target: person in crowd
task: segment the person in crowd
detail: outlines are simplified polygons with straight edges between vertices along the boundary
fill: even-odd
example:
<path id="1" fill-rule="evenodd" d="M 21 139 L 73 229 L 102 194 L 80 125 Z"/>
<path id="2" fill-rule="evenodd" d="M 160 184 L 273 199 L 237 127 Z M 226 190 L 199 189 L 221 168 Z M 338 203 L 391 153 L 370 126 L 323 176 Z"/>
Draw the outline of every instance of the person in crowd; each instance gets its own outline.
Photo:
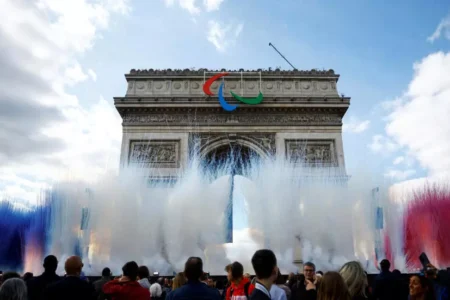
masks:
<path id="1" fill-rule="evenodd" d="M 172 289 L 171 286 L 172 286 L 169 278 L 165 278 L 164 280 L 163 293 L 165 292 L 166 295 L 170 293 Z"/>
<path id="2" fill-rule="evenodd" d="M 166 300 L 165 299 L 167 295 L 166 289 L 164 287 L 164 278 L 160 277 L 162 278 L 160 278 L 156 281 L 160 284 L 162 291 L 160 299 L 162 300 Z"/>
<path id="3" fill-rule="evenodd" d="M 32 275 L 34 274 L 30 272 L 26 272 L 23 276 L 23 280 L 25 283 L 32 279 L 34 275 Z"/>
<path id="4" fill-rule="evenodd" d="M 203 274 L 200 279 L 201 282 L 208 286 L 208 273 L 203 273 Z"/>
<path id="5" fill-rule="evenodd" d="M 185 285 L 186 284 L 186 280 L 185 276 L 183 272 L 178 272 L 173 280 L 172 285 L 172 291 L 173 291 Z"/>
<path id="6" fill-rule="evenodd" d="M 248 279 L 251 280 L 251 276 L 250 273 L 244 273 L 243 277 Z"/>
<path id="7" fill-rule="evenodd" d="M 22 279 L 18 278 L 11 278 L 9 279 L 4 281 L 0 288 L 0 299 L 3 300 L 27 300 L 27 287 L 25 283 Z"/>
<path id="8" fill-rule="evenodd" d="M 185 264 L 185 268 L 184 273 L 187 279 L 187 283 L 181 287 L 177 289 L 172 291 L 166 298 L 168 300 L 194 299 L 211 300 L 220 300 L 220 295 L 215 291 L 209 288 L 204 284 L 200 282 L 200 279 L 203 274 L 203 263 L 201 258 L 197 257 L 190 257 Z"/>
<path id="9" fill-rule="evenodd" d="M 435 294 L 437 300 L 448 300 L 449 298 L 448 291 L 447 287 L 443 284 L 442 284 L 438 278 L 438 271 L 436 267 L 431 264 L 429 264 L 425 272 L 425 276 L 431 283 L 433 287 Z"/>
<path id="10" fill-rule="evenodd" d="M 290 273 L 288 277 L 287 285 L 291 291 L 291 298 L 294 299 L 293 295 L 292 294 L 292 290 L 294 286 L 296 286 L 299 279 L 299 276 L 297 274 L 291 273 Z"/>
<path id="11" fill-rule="evenodd" d="M 95 291 L 92 285 L 87 282 L 87 281 L 80 279 L 81 271 L 82 273 L 83 264 L 81 258 L 77 256 L 71 256 L 66 260 L 65 265 L 66 277 L 48 286 L 44 292 L 44 299 L 52 300 L 56 300 L 65 299 L 63 300 L 95 299 Z"/>
<path id="12" fill-rule="evenodd" d="M 103 291 L 105 295 L 110 296 L 112 300 L 126 300 L 130 299 L 137 300 L 150 300 L 150 293 L 148 289 L 142 287 L 137 281 L 139 267 L 136 262 L 132 261 L 126 263 L 122 268 L 123 275 L 118 279 L 113 280 L 106 283 L 103 287 Z"/>
<path id="13" fill-rule="evenodd" d="M 151 297 L 153 300 L 156 300 L 161 299 L 163 292 L 162 287 L 159 281 L 159 279 L 153 279 L 153 281 L 150 287 L 150 291 Z"/>
<path id="14" fill-rule="evenodd" d="M 20 274 L 19 274 L 16 272 L 7 272 L 3 274 L 2 278 L 2 282 L 4 282 L 9 279 L 16 278 L 21 278 Z"/>
<path id="15" fill-rule="evenodd" d="M 282 276 L 280 271 L 278 269 L 278 274 L 276 279 L 270 290 L 270 292 L 272 300 L 286 300 L 290 299 L 291 293 L 290 289 L 284 284 L 284 280 Z"/>
<path id="16" fill-rule="evenodd" d="M 229 272 L 228 277 L 231 278 L 230 283 L 231 283 L 226 292 L 225 300 L 240 299 L 248 299 L 250 295 L 255 287 L 256 286 L 252 285 L 249 279 L 244 277 L 244 271 L 243 266 L 240 262 L 235 262 L 231 264 L 231 268 L 229 268 Z"/>
<path id="17" fill-rule="evenodd" d="M 409 292 L 410 300 L 436 300 L 434 289 L 430 280 L 429 281 L 426 277 L 417 275 L 413 275 L 410 279 L 409 286 Z"/>
<path id="18" fill-rule="evenodd" d="M 314 282 L 316 279 L 315 272 L 316 274 L 316 268 L 314 263 L 310 262 L 306 262 L 303 267 L 303 273 L 305 277 L 305 281 L 309 281 Z"/>
<path id="19" fill-rule="evenodd" d="M 290 272 L 288 275 L 288 280 L 287 278 L 286 284 L 289 285 L 289 282 L 292 282 L 296 276 L 293 272 Z"/>
<path id="20" fill-rule="evenodd" d="M 151 285 L 148 279 L 150 277 L 150 273 L 148 267 L 144 266 L 140 266 L 138 270 L 138 282 L 143 288 L 150 289 Z"/>
<path id="21" fill-rule="evenodd" d="M 38 300 L 42 299 L 43 292 L 48 286 L 60 280 L 62 278 L 56 274 L 56 272 L 58 265 L 58 261 L 56 257 L 52 255 L 44 257 L 43 267 L 45 271 L 41 275 L 34 278 L 26 282 L 28 290 L 28 296 L 29 300 Z"/>
<path id="22" fill-rule="evenodd" d="M 209 288 L 213 290 L 218 294 L 219 294 L 220 297 L 221 295 L 221 294 L 219 290 L 215 287 L 215 283 L 214 280 L 205 273 L 206 279 L 207 280 L 203 281 Z"/>
<path id="23" fill-rule="evenodd" d="M 102 271 L 102 278 L 98 280 L 93 283 L 94 289 L 95 289 L 96 299 L 100 300 L 104 300 L 105 299 L 105 295 L 103 292 L 103 287 L 107 282 L 111 281 L 111 276 L 112 274 L 110 269 L 106 267 Z"/>
<path id="24" fill-rule="evenodd" d="M 337 272 L 326 272 L 323 277 L 319 288 L 317 292 L 317 300 L 351 300 L 350 295 L 347 287 L 341 275 Z"/>
<path id="25" fill-rule="evenodd" d="M 224 298 L 226 293 L 225 286 L 225 282 L 221 280 L 217 280 L 219 281 L 215 282 L 215 286 L 218 290 L 221 296 L 221 298 Z"/>
<path id="26" fill-rule="evenodd" d="M 396 270 L 396 269 L 392 271 L 393 281 L 394 281 L 393 285 L 396 289 L 392 292 L 396 294 L 394 299 L 404 300 L 408 299 L 409 293 L 409 284 L 407 280 L 406 281 L 404 277 L 402 277 L 402 273 L 398 270 Z"/>
<path id="27" fill-rule="evenodd" d="M 348 288 L 349 293 L 352 300 L 363 300 L 369 298 L 366 294 L 366 287 L 368 286 L 368 282 L 366 274 L 361 264 L 357 261 L 353 261 L 347 263 L 342 266 L 339 272 Z"/>
<path id="28" fill-rule="evenodd" d="M 316 268 L 314 263 L 310 262 L 306 262 L 303 266 L 303 276 L 299 276 L 299 279 L 296 285 L 294 285 L 291 289 L 292 292 L 291 299 L 301 300 L 306 298 L 308 293 L 309 294 L 312 292 L 308 292 L 307 287 L 309 283 L 312 283 L 316 290 L 320 285 L 315 274 L 316 272 Z"/>
<path id="29" fill-rule="evenodd" d="M 276 278 L 278 273 L 277 260 L 275 254 L 270 250 L 266 249 L 262 249 L 255 252 L 251 260 L 251 262 L 257 278 L 255 288 L 251 294 L 249 299 L 254 300 L 271 300 L 270 290 Z"/>
<path id="30" fill-rule="evenodd" d="M 216 288 L 215 283 L 215 281 L 210 277 L 208 278 L 206 284 L 207 282 L 208 287 L 212 288 Z"/>
<path id="31" fill-rule="evenodd" d="M 316 275 L 319 275 L 323 277 L 324 273 L 323 272 L 319 270 L 319 271 L 316 272 Z"/>
<path id="32" fill-rule="evenodd" d="M 380 267 L 381 271 L 379 275 L 375 279 L 373 287 L 373 298 L 376 300 L 395 300 L 395 293 L 392 292 L 395 290 L 395 281 L 390 269 L 391 264 L 390 264 L 389 260 L 385 259 L 380 262 Z"/>

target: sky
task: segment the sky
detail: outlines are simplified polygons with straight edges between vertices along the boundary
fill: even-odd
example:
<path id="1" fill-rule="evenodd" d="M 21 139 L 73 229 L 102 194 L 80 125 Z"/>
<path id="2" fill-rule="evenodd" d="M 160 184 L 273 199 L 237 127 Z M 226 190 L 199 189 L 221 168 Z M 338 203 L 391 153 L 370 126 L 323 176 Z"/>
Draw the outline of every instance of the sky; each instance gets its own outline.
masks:
<path id="1" fill-rule="evenodd" d="M 425 177 L 431 178 L 447 174 L 450 168 L 450 3 L 445 0 L 426 1 L 400 0 L 388 2 L 368 0 L 331 1 L 318 0 L 85 0 L 0 0 L 0 141 L 0 197 L 34 202 L 40 190 L 60 180 L 95 180 L 106 173 L 117 172 L 121 139 L 121 119 L 113 105 L 113 96 L 124 96 L 126 89 L 125 73 L 132 69 L 198 68 L 225 69 L 291 68 L 268 44 L 272 43 L 299 69 L 333 69 L 339 74 L 338 91 L 351 97 L 351 105 L 344 119 L 343 134 L 347 172 L 351 175 L 363 170 L 393 182 Z"/>

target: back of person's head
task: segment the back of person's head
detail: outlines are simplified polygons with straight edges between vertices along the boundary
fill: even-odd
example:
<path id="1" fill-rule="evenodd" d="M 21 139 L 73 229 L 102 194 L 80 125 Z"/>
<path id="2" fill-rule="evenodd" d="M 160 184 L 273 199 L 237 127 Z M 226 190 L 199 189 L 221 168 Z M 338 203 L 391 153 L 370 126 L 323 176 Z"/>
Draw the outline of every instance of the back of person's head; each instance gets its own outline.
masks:
<path id="1" fill-rule="evenodd" d="M 396 269 L 395 268 L 392 272 L 393 275 L 400 276 L 402 274 L 400 270 Z"/>
<path id="2" fill-rule="evenodd" d="M 20 274 L 19 274 L 16 272 L 7 272 L 5 273 L 4 273 L 2 277 L 2 281 L 4 282 L 9 279 L 16 278 L 21 278 Z"/>
<path id="3" fill-rule="evenodd" d="M 157 283 L 161 285 L 162 287 L 164 284 L 164 278 L 161 277 L 157 279 Z"/>
<path id="4" fill-rule="evenodd" d="M 275 254 L 270 250 L 266 249 L 262 249 L 255 252 L 252 258 L 251 262 L 255 272 L 258 279 L 275 279 L 277 272 L 277 260 Z"/>
<path id="5" fill-rule="evenodd" d="M 220 290 L 224 289 L 225 285 L 223 281 L 222 280 L 218 280 L 216 283 L 216 288 Z"/>
<path id="6" fill-rule="evenodd" d="M 349 300 L 351 299 L 349 294 L 348 289 L 341 275 L 337 272 L 328 272 L 324 274 L 319 287 L 317 296 L 317 300 Z"/>
<path id="7" fill-rule="evenodd" d="M 138 269 L 138 276 L 140 279 L 149 278 L 150 276 L 150 272 L 148 268 L 149 267 L 144 266 L 140 266 Z"/>
<path id="8" fill-rule="evenodd" d="M 231 264 L 231 273 L 232 279 L 233 281 L 237 281 L 242 279 L 244 274 L 244 269 L 242 264 L 236 261 Z"/>
<path id="9" fill-rule="evenodd" d="M 49 255 L 44 258 L 43 266 L 45 271 L 45 272 L 49 272 L 52 273 L 56 272 L 58 266 L 58 262 L 57 258 L 53 255 Z"/>
<path id="10" fill-rule="evenodd" d="M 31 279 L 32 279 L 34 275 L 32 275 L 34 274 L 30 272 L 26 272 L 23 276 L 23 280 L 26 282 Z"/>
<path id="11" fill-rule="evenodd" d="M 353 261 L 347 263 L 343 265 L 339 272 L 348 288 L 349 293 L 351 297 L 363 296 L 366 299 L 365 290 L 368 285 L 367 277 L 361 264 L 357 261 Z"/>
<path id="12" fill-rule="evenodd" d="M 325 274 L 321 271 L 317 271 L 316 274 L 323 276 Z"/>
<path id="13" fill-rule="evenodd" d="M 174 290 L 181 287 L 182 286 L 186 283 L 186 279 L 184 274 L 183 272 L 178 272 L 173 280 L 172 285 L 172 289 Z"/>
<path id="14" fill-rule="evenodd" d="M 83 265 L 81 258 L 78 256 L 72 256 L 68 258 L 65 263 L 65 270 L 67 275 L 70 276 L 81 276 Z"/>
<path id="15" fill-rule="evenodd" d="M 203 273 L 203 263 L 201 258 L 197 257 L 191 257 L 186 261 L 185 266 L 184 274 L 188 281 L 199 281 Z"/>
<path id="16" fill-rule="evenodd" d="M 102 272 L 102 277 L 110 277 L 111 275 L 111 270 L 107 267 L 103 269 Z"/>
<path id="17" fill-rule="evenodd" d="M 389 260 L 385 259 L 383 259 L 380 263 L 380 265 L 381 271 L 386 272 L 388 272 L 390 270 L 391 264 Z"/>
<path id="18" fill-rule="evenodd" d="M 4 281 L 0 288 L 0 299 L 3 300 L 27 300 L 27 287 L 25 283 L 22 279 L 18 278 L 11 278 L 5 281 Z"/>
<path id="19" fill-rule="evenodd" d="M 137 279 L 139 267 L 136 262 L 132 261 L 131 262 L 127 262 L 123 267 L 122 269 L 123 275 L 124 276 L 128 277 L 131 281 L 135 281 Z"/>

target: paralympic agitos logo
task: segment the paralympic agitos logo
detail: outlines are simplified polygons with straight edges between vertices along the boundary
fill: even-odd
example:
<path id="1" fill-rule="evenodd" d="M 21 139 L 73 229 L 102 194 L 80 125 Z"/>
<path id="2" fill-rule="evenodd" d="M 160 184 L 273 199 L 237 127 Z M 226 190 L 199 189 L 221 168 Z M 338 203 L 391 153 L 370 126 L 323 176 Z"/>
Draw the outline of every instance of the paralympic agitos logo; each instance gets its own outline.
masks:
<path id="1" fill-rule="evenodd" d="M 231 95 L 240 102 L 251 105 L 255 105 L 261 103 L 263 100 L 263 95 L 261 91 L 259 93 L 257 97 L 252 98 L 239 96 L 232 91 L 230 91 Z M 236 109 L 239 105 L 232 105 L 227 102 L 224 97 L 223 92 L 224 83 L 222 82 L 219 88 L 217 97 L 218 95 L 219 102 L 223 109 L 227 111 L 232 111 Z M 224 72 L 213 76 L 206 81 L 203 87 L 204 93 L 210 96 L 214 95 L 210 90 L 212 83 L 218 79 L 230 74 L 228 72 Z"/>

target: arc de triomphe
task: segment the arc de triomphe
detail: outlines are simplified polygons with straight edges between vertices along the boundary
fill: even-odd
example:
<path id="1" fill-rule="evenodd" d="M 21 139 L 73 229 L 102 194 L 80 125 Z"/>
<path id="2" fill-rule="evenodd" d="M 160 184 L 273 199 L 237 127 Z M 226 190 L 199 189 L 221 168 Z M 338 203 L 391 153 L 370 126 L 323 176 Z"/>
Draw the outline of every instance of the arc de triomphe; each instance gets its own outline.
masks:
<path id="1" fill-rule="evenodd" d="M 121 168 L 138 165 L 154 170 L 152 180 L 176 180 L 188 163 L 193 149 L 197 149 L 201 158 L 221 147 L 232 144 L 251 149 L 262 157 L 282 157 L 296 164 L 309 166 L 322 165 L 334 167 L 340 170 L 342 175 L 346 175 L 342 138 L 342 119 L 350 104 L 350 98 L 339 95 L 336 85 L 339 77 L 333 70 L 323 71 L 314 70 L 308 71 L 255 70 L 249 71 L 239 70 L 235 71 L 219 70 L 137 70 L 133 69 L 125 77 L 128 83 L 126 96 L 114 98 L 116 107 L 123 120 L 123 138 L 121 152 Z M 224 110 L 219 103 L 217 95 L 222 78 L 210 85 L 213 96 L 206 95 L 203 90 L 204 82 L 211 76 L 222 72 L 229 72 L 224 81 L 224 97 L 229 104 L 239 104 L 230 94 L 230 90 L 242 93 L 247 97 L 254 97 L 261 91 L 264 96 L 263 102 L 257 105 L 249 105 L 240 103 L 237 109 L 231 112 Z"/>

